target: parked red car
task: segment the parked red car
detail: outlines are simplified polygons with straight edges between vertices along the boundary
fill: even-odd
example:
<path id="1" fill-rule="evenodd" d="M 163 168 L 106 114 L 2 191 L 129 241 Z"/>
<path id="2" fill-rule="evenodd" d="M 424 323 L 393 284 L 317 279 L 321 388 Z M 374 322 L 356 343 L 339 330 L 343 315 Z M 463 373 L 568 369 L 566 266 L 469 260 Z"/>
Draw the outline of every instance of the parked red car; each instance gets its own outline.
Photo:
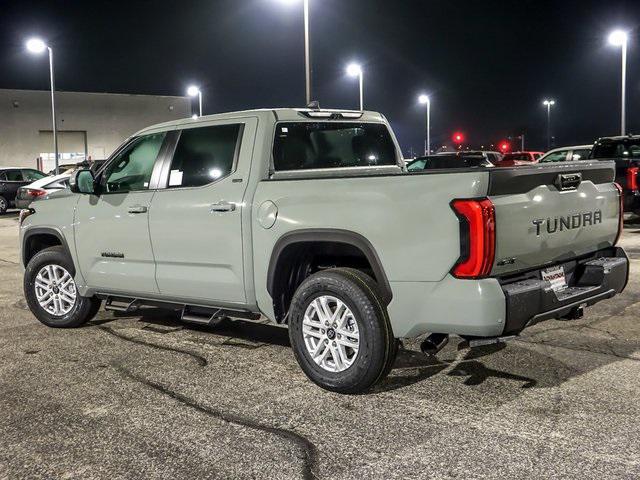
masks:
<path id="1" fill-rule="evenodd" d="M 507 153 L 503 156 L 502 160 L 494 164 L 499 167 L 508 167 L 524 165 L 530 165 L 538 163 L 539 158 L 543 155 L 543 152 L 531 151 L 522 151 L 518 152 Z"/>

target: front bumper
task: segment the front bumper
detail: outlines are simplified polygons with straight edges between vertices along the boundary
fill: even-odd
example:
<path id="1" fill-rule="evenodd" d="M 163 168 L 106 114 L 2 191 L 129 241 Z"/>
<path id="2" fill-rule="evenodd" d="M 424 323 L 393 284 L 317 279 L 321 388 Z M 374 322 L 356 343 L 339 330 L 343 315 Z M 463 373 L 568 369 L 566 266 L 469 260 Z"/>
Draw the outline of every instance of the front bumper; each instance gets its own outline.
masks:
<path id="1" fill-rule="evenodd" d="M 568 288 L 557 293 L 552 290 L 549 282 L 541 279 L 541 271 L 537 270 L 515 279 L 503 280 L 501 283 L 506 301 L 506 319 L 503 335 L 517 334 L 525 328 L 544 320 L 568 316 L 575 308 L 593 305 L 602 300 L 610 298 L 624 290 L 628 281 L 629 261 L 623 248 L 614 247 L 599 251 L 587 258 L 565 262 L 563 264 Z"/>

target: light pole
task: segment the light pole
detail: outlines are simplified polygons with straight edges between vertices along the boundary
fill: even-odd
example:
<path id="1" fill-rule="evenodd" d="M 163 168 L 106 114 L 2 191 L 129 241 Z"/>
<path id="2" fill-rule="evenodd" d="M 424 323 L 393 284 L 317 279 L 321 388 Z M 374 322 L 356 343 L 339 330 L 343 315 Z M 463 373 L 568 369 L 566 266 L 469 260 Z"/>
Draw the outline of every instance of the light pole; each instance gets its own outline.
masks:
<path id="1" fill-rule="evenodd" d="M 306 104 L 308 105 L 311 101 L 311 71 L 310 32 L 309 34 L 310 26 L 309 0 L 303 0 L 304 20 L 304 39 L 305 61 L 305 82 Z M 293 3 L 299 0 L 280 0 L 289 3 Z"/>
<path id="2" fill-rule="evenodd" d="M 57 176 L 59 173 L 59 157 L 56 118 L 55 107 L 55 80 L 54 69 L 53 52 L 51 47 L 44 43 L 44 41 L 38 38 L 31 38 L 26 43 L 26 47 L 28 51 L 34 54 L 40 54 L 47 50 L 49 56 L 50 78 L 51 99 L 52 113 L 52 129 L 54 145 L 55 165 L 55 172 Z"/>
<path id="3" fill-rule="evenodd" d="M 554 100 L 544 100 L 542 105 L 546 106 L 547 110 L 547 149 L 548 151 L 551 147 L 551 107 L 556 104 Z"/>
<path id="4" fill-rule="evenodd" d="M 621 30 L 614 30 L 609 36 L 608 40 L 611 45 L 621 47 L 622 53 L 622 63 L 621 96 L 621 135 L 626 135 L 626 75 L 627 53 L 628 36 L 627 33 Z"/>
<path id="5" fill-rule="evenodd" d="M 355 63 L 353 63 L 348 65 L 347 70 L 347 74 L 352 77 L 359 77 L 359 89 L 360 107 L 361 112 L 364 110 L 363 97 L 363 70 L 361 66 Z"/>
<path id="6" fill-rule="evenodd" d="M 425 117 L 426 115 L 426 125 L 425 146 L 425 156 L 430 155 L 430 144 L 431 146 L 430 137 L 430 97 L 425 94 L 421 94 L 418 98 L 419 103 L 426 106 Z"/>
<path id="7" fill-rule="evenodd" d="M 187 94 L 192 97 L 198 97 L 199 107 L 199 116 L 201 117 L 203 113 L 202 110 L 202 92 L 199 87 L 192 85 L 193 86 L 189 86 L 187 90 Z"/>

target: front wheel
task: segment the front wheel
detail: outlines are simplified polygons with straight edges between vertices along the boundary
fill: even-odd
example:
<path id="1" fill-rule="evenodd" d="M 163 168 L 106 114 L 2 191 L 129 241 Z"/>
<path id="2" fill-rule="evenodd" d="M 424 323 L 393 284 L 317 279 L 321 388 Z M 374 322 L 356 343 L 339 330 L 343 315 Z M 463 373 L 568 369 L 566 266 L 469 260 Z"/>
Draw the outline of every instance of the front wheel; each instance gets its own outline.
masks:
<path id="1" fill-rule="evenodd" d="M 85 323 L 96 315 L 100 307 L 101 301 L 92 297 L 82 297 L 77 290 L 74 279 L 75 271 L 73 263 L 62 247 L 57 246 L 45 249 L 35 254 L 26 267 L 24 278 L 24 292 L 27 303 L 31 311 L 41 323 L 51 327 L 66 328 L 77 327 Z"/>
<path id="2" fill-rule="evenodd" d="M 292 299 L 289 322 L 289 335 L 296 359 L 304 372 L 315 383 L 325 389 L 341 393 L 360 393 L 366 391 L 387 375 L 393 364 L 397 350 L 397 342 L 394 338 L 388 316 L 376 284 L 369 276 L 355 269 L 335 268 L 316 273 L 303 281 Z"/>

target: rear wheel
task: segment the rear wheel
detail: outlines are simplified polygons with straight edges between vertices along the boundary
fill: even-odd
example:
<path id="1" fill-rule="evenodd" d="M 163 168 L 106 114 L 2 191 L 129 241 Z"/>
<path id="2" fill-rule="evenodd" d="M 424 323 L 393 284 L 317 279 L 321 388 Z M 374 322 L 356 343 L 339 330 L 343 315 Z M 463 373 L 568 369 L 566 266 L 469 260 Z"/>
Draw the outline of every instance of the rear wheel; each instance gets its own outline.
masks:
<path id="1" fill-rule="evenodd" d="M 5 214 L 8 208 L 9 208 L 9 204 L 7 200 L 2 196 L 0 196 L 0 215 Z"/>
<path id="2" fill-rule="evenodd" d="M 31 311 L 39 321 L 48 326 L 62 328 L 77 327 L 85 323 L 96 315 L 100 307 L 101 302 L 97 298 L 80 296 L 74 280 L 75 270 L 73 263 L 61 246 L 55 246 L 43 250 L 35 254 L 26 267 L 24 278 L 24 292 L 27 303 Z"/>
<path id="3" fill-rule="evenodd" d="M 367 275 L 357 270 L 345 268 L 337 268 L 323 271 L 310 276 L 297 289 L 290 308 L 289 335 L 296 359 L 307 376 L 322 388 L 341 393 L 360 393 L 370 388 L 388 374 L 394 362 L 397 351 L 397 341 L 393 335 L 387 313 L 375 282 Z"/>

